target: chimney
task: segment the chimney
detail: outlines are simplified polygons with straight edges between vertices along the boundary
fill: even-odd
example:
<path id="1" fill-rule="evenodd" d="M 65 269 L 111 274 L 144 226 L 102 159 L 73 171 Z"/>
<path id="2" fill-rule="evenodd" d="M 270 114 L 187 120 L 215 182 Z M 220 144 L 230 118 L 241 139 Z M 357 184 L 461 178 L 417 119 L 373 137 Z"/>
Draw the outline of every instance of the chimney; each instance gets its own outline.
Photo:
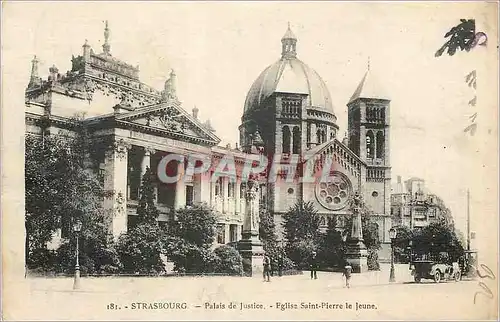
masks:
<path id="1" fill-rule="evenodd" d="M 53 66 L 49 68 L 49 71 L 51 79 L 53 82 L 57 81 L 57 76 L 59 71 L 57 67 L 54 64 Z"/>
<path id="2" fill-rule="evenodd" d="M 192 116 L 196 119 L 198 119 L 198 115 L 199 109 L 195 106 L 192 110 Z"/>
<path id="3" fill-rule="evenodd" d="M 176 75 L 174 70 L 172 68 L 170 75 L 170 93 L 169 93 L 172 98 L 177 99 L 176 88 Z"/>
<path id="4" fill-rule="evenodd" d="M 91 49 L 89 44 L 88 43 L 87 39 L 86 38 L 84 45 L 82 46 L 83 50 L 83 59 L 86 61 L 90 61 L 90 49 Z"/>

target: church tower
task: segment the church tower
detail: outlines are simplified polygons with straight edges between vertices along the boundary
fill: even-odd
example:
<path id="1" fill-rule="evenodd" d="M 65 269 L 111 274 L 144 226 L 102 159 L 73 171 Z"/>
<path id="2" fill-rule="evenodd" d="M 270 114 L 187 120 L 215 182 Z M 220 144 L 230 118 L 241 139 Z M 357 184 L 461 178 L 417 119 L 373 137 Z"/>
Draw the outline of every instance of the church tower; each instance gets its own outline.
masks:
<path id="1" fill-rule="evenodd" d="M 379 258 L 390 258 L 390 239 L 388 235 L 388 231 L 392 225 L 390 208 L 391 188 L 390 147 L 389 141 L 390 137 L 390 99 L 376 79 L 368 62 L 368 69 L 348 103 L 348 148 L 355 153 L 366 166 L 361 168 L 360 183 L 361 181 L 360 191 L 366 204 L 373 212 L 377 219 L 377 224 L 382 244 L 379 253 Z"/>
<path id="2" fill-rule="evenodd" d="M 281 40 L 281 59 L 266 68 L 254 82 L 247 96 L 240 129 L 240 144 L 244 151 L 249 152 L 255 144 L 261 143 L 263 152 L 269 155 L 282 155 L 286 158 L 296 155 L 304 154 L 308 150 L 313 147 L 335 138 L 338 128 L 329 91 L 326 85 L 317 72 L 297 58 L 297 38 L 289 26 Z"/>
<path id="3" fill-rule="evenodd" d="M 348 103 L 348 145 L 351 150 L 370 166 L 390 166 L 389 130 L 390 114 L 390 100 L 378 83 L 374 77 L 368 63 L 368 68 L 364 76 Z"/>
<path id="4" fill-rule="evenodd" d="M 247 95 L 240 127 L 240 144 L 243 150 L 248 153 L 254 153 L 259 152 L 265 154 L 273 163 L 268 177 L 271 182 L 268 186 L 268 195 L 267 204 L 274 213 L 284 213 L 294 204 L 298 201 L 310 198 L 304 191 L 303 186 L 297 180 L 292 181 L 284 178 L 293 178 L 298 176 L 296 170 L 298 162 L 307 154 L 308 150 L 327 143 L 335 139 L 338 129 L 330 94 L 325 83 L 316 71 L 298 58 L 298 40 L 289 25 L 281 40 L 281 56 L 277 61 L 264 69 L 252 85 Z"/>

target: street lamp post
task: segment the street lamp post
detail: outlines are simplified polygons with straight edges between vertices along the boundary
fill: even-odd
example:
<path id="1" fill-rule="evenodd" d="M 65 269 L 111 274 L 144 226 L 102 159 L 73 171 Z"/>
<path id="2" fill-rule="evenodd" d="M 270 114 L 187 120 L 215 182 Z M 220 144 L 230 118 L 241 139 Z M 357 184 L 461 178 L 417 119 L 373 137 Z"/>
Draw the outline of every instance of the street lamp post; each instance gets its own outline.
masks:
<path id="1" fill-rule="evenodd" d="M 411 270 L 412 260 L 412 255 L 413 255 L 412 253 L 413 241 L 411 240 L 409 240 L 409 265 Z"/>
<path id="2" fill-rule="evenodd" d="M 73 226 L 73 231 L 75 232 L 76 236 L 76 251 L 75 258 L 76 256 L 75 269 L 74 280 L 73 289 L 76 289 L 75 290 L 80 288 L 80 276 L 79 255 L 79 234 L 81 230 L 82 226 L 82 222 L 78 219 L 77 219 Z"/>
<path id="3" fill-rule="evenodd" d="M 391 260 L 390 277 L 389 282 L 395 282 L 394 260 L 394 240 L 396 237 L 397 232 L 396 229 L 392 228 L 389 231 L 389 236 L 391 240 Z"/>

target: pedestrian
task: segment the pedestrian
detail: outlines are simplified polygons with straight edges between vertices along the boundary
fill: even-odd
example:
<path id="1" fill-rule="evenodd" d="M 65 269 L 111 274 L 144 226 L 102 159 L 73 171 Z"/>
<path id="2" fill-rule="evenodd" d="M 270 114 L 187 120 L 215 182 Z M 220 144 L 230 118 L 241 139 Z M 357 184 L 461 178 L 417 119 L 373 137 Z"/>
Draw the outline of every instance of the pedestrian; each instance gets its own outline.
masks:
<path id="1" fill-rule="evenodd" d="M 271 261 L 268 255 L 266 254 L 264 255 L 263 264 L 263 277 L 265 282 L 267 276 L 267 282 L 270 282 L 270 269 Z"/>
<path id="2" fill-rule="evenodd" d="M 313 251 L 310 260 L 311 280 L 312 278 L 317 279 L 317 268 L 318 264 L 317 255 L 315 251 Z"/>
<path id="3" fill-rule="evenodd" d="M 345 276 L 345 284 L 347 288 L 350 288 L 350 282 L 352 270 L 352 267 L 346 262 L 344 267 L 343 274 L 341 275 Z"/>

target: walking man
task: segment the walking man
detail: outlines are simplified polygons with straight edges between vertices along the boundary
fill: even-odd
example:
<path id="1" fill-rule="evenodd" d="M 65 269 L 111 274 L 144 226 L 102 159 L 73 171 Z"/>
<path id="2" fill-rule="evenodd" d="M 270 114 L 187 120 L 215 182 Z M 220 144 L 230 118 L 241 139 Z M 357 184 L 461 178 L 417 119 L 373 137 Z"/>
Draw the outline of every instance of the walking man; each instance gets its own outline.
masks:
<path id="1" fill-rule="evenodd" d="M 267 282 L 270 282 L 270 267 L 271 261 L 268 255 L 266 254 L 264 255 L 263 264 L 263 277 L 265 282 L 267 276 Z"/>
<path id="2" fill-rule="evenodd" d="M 318 264 L 317 255 L 315 251 L 313 251 L 312 254 L 310 261 L 311 279 L 317 279 L 317 268 Z"/>
<path id="3" fill-rule="evenodd" d="M 347 288 L 350 288 L 350 282 L 352 270 L 352 267 L 346 262 L 344 267 L 343 274 L 341 275 L 345 276 L 345 284 Z"/>

